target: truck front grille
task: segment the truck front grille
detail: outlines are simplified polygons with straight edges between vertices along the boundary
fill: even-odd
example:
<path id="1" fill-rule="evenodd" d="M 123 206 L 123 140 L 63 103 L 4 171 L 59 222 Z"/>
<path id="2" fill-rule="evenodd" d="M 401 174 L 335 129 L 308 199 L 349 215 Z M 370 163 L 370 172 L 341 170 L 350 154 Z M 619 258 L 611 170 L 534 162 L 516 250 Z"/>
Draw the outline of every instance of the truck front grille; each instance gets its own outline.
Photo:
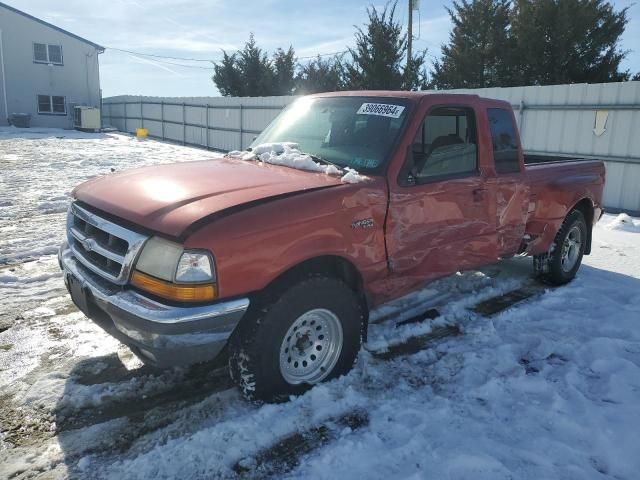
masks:
<path id="1" fill-rule="evenodd" d="M 74 203 L 70 206 L 67 222 L 68 241 L 72 251 L 77 260 L 90 270 L 114 283 L 122 285 L 128 281 L 131 269 L 140 249 L 148 237 L 130 230 L 97 215 Z"/>

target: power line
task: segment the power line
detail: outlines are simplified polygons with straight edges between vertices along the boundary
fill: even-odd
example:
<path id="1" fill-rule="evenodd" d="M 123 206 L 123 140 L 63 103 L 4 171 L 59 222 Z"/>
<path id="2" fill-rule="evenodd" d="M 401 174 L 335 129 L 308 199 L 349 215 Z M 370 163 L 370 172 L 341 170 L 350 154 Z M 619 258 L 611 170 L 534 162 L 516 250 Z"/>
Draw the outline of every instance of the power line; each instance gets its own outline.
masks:
<path id="1" fill-rule="evenodd" d="M 214 66 L 207 67 L 195 65 L 189 65 L 172 62 L 163 60 L 155 59 L 151 60 L 146 61 L 152 62 L 156 62 L 161 64 L 165 64 L 175 66 L 187 68 L 199 69 L 206 70 L 213 70 Z M 138 55 L 135 54 L 129 54 L 135 57 L 136 56 Z M 144 60 L 146 60 L 142 57 L 138 57 Z"/>
<path id="2" fill-rule="evenodd" d="M 205 59 L 201 59 L 182 57 L 178 57 L 162 55 L 146 53 L 138 52 L 112 47 L 104 47 L 107 49 L 131 54 L 141 56 L 146 56 L 150 57 L 167 59 L 176 60 L 193 61 L 200 62 L 212 62 L 215 60 Z"/>
<path id="3" fill-rule="evenodd" d="M 111 47 L 104 47 L 108 50 L 112 50 L 140 57 L 151 57 L 156 62 L 179 67 L 206 70 L 213 70 L 213 65 L 209 67 L 190 65 L 168 61 L 166 60 L 176 60 L 196 62 L 214 63 L 219 60 L 172 56 L 146 53 Z M 335 56 L 347 53 L 351 50 L 345 48 L 344 50 L 327 53 L 297 57 L 296 56 L 297 61 L 315 59 L 319 57 Z M 437 57 L 427 51 L 427 55 L 437 60 Z"/>
<path id="4" fill-rule="evenodd" d="M 107 49 L 130 54 L 138 56 L 149 57 L 160 59 L 177 60 L 199 62 L 204 62 L 211 63 L 217 61 L 212 59 L 201 59 L 186 57 L 180 57 L 146 53 L 111 47 L 104 47 Z M 300 57 L 295 57 L 299 60 L 312 59 L 319 57 L 332 56 L 346 53 L 350 50 L 347 49 L 339 51 Z M 179 66 L 185 66 L 187 65 L 177 64 Z M 209 68 L 207 67 L 198 67 L 201 68 Z"/>
<path id="5" fill-rule="evenodd" d="M 343 54 L 349 52 L 349 51 L 350 50 L 346 49 L 341 51 L 335 52 L 322 54 L 318 54 L 309 56 L 297 57 L 298 60 L 310 59 L 314 59 L 318 57 L 331 56 Z"/>

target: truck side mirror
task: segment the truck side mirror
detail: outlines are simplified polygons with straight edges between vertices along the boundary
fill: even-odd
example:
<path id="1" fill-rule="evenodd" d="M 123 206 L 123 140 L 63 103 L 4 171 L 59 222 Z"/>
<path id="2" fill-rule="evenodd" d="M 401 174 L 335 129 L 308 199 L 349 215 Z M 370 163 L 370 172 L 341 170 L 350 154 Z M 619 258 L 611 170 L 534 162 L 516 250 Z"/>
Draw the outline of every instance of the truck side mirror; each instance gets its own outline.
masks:
<path id="1" fill-rule="evenodd" d="M 417 173 L 416 166 L 417 165 L 424 161 L 424 152 L 420 149 L 416 148 L 416 144 L 413 143 L 408 146 L 404 164 L 400 171 L 398 181 L 401 186 L 406 186 L 415 185 L 416 181 L 415 177 Z"/>

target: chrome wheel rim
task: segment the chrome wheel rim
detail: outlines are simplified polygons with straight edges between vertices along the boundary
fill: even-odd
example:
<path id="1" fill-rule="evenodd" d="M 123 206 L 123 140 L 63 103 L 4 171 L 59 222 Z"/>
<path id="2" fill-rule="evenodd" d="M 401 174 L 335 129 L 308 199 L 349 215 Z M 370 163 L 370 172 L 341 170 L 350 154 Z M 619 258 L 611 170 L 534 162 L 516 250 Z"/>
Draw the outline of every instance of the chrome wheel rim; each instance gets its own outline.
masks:
<path id="1" fill-rule="evenodd" d="M 280 350 L 280 369 L 283 379 L 290 384 L 308 383 L 313 384 L 322 381 L 334 368 L 340 356 L 343 343 L 343 334 L 341 322 L 333 312 L 325 309 L 315 309 L 307 312 L 296 319 L 288 330 L 282 342 Z"/>
<path id="2" fill-rule="evenodd" d="M 580 229 L 576 224 L 569 232 L 562 246 L 561 259 L 561 266 L 564 272 L 568 272 L 573 269 L 578 261 L 580 255 L 582 242 L 582 234 Z"/>

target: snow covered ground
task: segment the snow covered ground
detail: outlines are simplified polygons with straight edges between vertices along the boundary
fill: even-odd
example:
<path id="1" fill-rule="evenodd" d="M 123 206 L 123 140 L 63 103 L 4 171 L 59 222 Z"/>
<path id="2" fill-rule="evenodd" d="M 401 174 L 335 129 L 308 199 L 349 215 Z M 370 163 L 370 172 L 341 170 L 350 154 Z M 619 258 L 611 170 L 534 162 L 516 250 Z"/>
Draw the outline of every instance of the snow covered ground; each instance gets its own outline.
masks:
<path id="1" fill-rule="evenodd" d="M 64 235 L 64 214 L 72 186 L 95 175 L 140 165 L 217 157 L 209 152 L 118 135 L 44 130 L 39 133 L 0 129 L 0 478 L 245 478 L 274 477 L 302 478 L 565 479 L 637 479 L 640 466 L 640 220 L 607 214 L 595 229 L 593 255 L 586 257 L 577 279 L 565 287 L 550 290 L 533 282 L 529 259 L 515 259 L 478 271 L 450 276 L 403 301 L 414 308 L 399 317 L 389 306 L 377 311 L 367 347 L 353 372 L 285 404 L 257 406 L 244 402 L 222 368 L 210 365 L 161 372 L 141 365 L 131 353 L 77 312 L 65 292 L 54 255 Z M 396 326 L 426 306 L 438 306 L 439 316 L 433 320 Z M 496 297 L 515 290 L 524 300 L 491 315 Z"/>

